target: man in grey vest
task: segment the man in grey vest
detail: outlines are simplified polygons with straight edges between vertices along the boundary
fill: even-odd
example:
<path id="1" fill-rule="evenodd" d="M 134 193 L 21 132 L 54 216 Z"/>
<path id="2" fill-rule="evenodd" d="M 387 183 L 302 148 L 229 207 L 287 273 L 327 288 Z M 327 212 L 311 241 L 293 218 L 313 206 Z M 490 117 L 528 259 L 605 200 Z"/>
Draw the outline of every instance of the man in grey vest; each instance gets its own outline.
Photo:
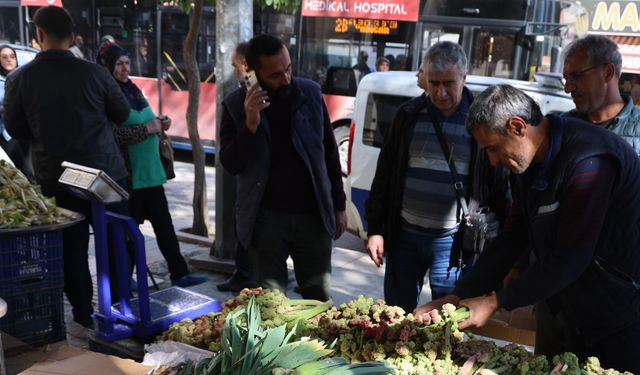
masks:
<path id="1" fill-rule="evenodd" d="M 238 241 L 249 248 L 258 283 L 263 287 L 285 290 L 288 282 L 287 257 L 292 256 L 297 281 L 305 299 L 329 300 L 332 238 L 338 238 L 346 229 L 345 198 L 337 146 L 319 85 L 311 81 L 292 77 L 289 52 L 279 39 L 266 35 L 258 35 L 251 40 L 245 57 L 249 68 L 255 72 L 258 82 L 251 87 L 238 89 L 224 99 L 220 135 L 221 139 L 220 160 L 227 171 L 237 176 L 236 224 Z"/>

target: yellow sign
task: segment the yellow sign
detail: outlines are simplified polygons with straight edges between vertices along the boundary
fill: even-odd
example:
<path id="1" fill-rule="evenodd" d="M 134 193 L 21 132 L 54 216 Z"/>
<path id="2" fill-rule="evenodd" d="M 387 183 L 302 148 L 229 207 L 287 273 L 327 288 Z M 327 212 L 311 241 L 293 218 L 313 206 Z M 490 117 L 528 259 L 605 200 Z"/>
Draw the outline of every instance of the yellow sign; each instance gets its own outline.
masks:
<path id="1" fill-rule="evenodd" d="M 596 4 L 591 25 L 591 30 L 596 31 L 614 33 L 640 32 L 640 18 L 638 12 L 638 5 L 634 2 L 620 3 L 622 2 L 609 2 L 601 1 Z"/>
<path id="2" fill-rule="evenodd" d="M 398 21 L 392 20 L 379 20 L 367 19 L 345 18 L 337 18 L 334 31 L 338 33 L 346 33 L 351 31 L 355 31 L 364 34 L 385 35 L 389 35 L 397 30 L 398 26 Z"/>

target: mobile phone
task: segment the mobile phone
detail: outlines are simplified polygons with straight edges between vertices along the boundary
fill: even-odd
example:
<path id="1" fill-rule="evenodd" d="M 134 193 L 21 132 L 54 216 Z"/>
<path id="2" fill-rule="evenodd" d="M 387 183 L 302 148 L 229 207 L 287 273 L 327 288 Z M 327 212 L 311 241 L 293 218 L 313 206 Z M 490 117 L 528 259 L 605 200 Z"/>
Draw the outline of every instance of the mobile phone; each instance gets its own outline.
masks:
<path id="1" fill-rule="evenodd" d="M 255 84 L 258 84 L 258 78 L 257 80 L 256 74 L 254 70 L 251 70 L 250 72 L 249 70 L 245 76 L 245 84 L 247 88 L 247 89 L 251 87 Z M 261 87 L 258 85 L 258 89 L 261 90 Z"/>

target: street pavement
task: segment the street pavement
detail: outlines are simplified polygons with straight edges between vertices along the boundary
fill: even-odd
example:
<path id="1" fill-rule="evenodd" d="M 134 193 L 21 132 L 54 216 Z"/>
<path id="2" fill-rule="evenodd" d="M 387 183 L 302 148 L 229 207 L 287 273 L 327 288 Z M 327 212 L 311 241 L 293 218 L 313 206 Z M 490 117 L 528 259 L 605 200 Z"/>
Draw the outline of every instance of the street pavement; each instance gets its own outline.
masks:
<path id="1" fill-rule="evenodd" d="M 345 233 L 341 238 L 334 242 L 332 256 L 332 281 L 331 296 L 335 304 L 340 304 L 355 298 L 359 295 L 371 296 L 375 299 L 383 297 L 383 285 L 384 267 L 378 269 L 368 257 L 363 240 L 349 233 Z M 173 220 L 179 238 L 182 254 L 188 259 L 209 254 L 211 239 L 202 238 L 198 243 L 184 241 L 181 232 L 192 226 L 193 165 L 186 159 L 185 154 L 179 153 L 175 166 L 176 178 L 165 184 L 165 190 Z M 166 264 L 158 248 L 153 230 L 149 222 L 145 222 L 141 227 L 145 240 L 147 264 L 157 283 L 163 288 L 171 286 Z M 233 298 L 235 294 L 217 291 L 216 285 L 225 281 L 230 275 L 191 268 L 193 273 L 208 275 L 209 281 L 188 289 L 221 301 Z M 72 320 L 71 307 L 65 298 L 65 317 L 67 333 L 67 344 L 77 347 L 88 349 L 88 331 Z M 208 161 L 206 168 L 206 178 L 211 229 L 215 228 L 215 169 L 212 161 Z M 289 258 L 290 284 L 286 294 L 291 298 L 301 298 L 301 296 L 293 291 L 295 284 L 293 273 L 293 264 Z M 96 277 L 95 256 L 91 243 L 89 263 L 94 280 L 94 290 Z M 427 279 L 420 300 L 422 304 L 430 299 L 430 292 Z M 20 368 L 26 368 L 30 366 L 29 360 L 17 363 L 8 358 L 6 364 Z M 94 292 L 94 302 L 98 303 L 96 297 Z"/>

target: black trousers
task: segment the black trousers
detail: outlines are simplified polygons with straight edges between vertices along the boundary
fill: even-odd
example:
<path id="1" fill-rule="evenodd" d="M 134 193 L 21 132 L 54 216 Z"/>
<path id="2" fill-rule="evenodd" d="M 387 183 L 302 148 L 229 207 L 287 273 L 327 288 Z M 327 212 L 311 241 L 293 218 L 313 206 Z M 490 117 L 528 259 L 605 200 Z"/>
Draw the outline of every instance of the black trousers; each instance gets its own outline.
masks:
<path id="1" fill-rule="evenodd" d="M 132 218 L 139 224 L 147 220 L 151 222 L 156 238 L 158 246 L 167 263 L 170 274 L 171 280 L 176 280 L 188 274 L 189 272 L 187 264 L 180 251 L 179 243 L 176 236 L 164 189 L 162 185 L 153 187 L 133 190 L 130 195 L 129 204 L 129 210 Z"/>
<path id="2" fill-rule="evenodd" d="M 50 192 L 44 191 L 45 196 L 54 196 L 58 206 L 83 214 L 86 219 L 70 227 L 63 229 L 63 242 L 64 252 L 63 256 L 64 268 L 64 290 L 67 297 L 72 306 L 72 311 L 74 318 L 83 319 L 89 318 L 93 312 L 92 300 L 93 294 L 93 287 L 88 260 L 89 226 L 92 222 L 92 210 L 90 201 L 79 198 L 67 191 L 56 191 Z M 109 205 L 105 209 L 116 213 L 128 215 L 127 200 Z M 111 276 L 111 290 L 115 292 L 115 274 Z M 114 263 L 111 255 L 109 263 Z"/>
<path id="3" fill-rule="evenodd" d="M 330 299 L 331 257 L 332 247 L 332 240 L 325 228 L 318 213 L 298 214 L 283 213 L 267 209 L 263 209 L 259 215 L 255 225 L 253 242 L 249 250 L 258 285 L 264 288 L 278 289 L 285 292 L 287 288 L 288 280 L 287 258 L 291 255 L 294 265 L 294 272 L 303 298 L 324 301 Z"/>

